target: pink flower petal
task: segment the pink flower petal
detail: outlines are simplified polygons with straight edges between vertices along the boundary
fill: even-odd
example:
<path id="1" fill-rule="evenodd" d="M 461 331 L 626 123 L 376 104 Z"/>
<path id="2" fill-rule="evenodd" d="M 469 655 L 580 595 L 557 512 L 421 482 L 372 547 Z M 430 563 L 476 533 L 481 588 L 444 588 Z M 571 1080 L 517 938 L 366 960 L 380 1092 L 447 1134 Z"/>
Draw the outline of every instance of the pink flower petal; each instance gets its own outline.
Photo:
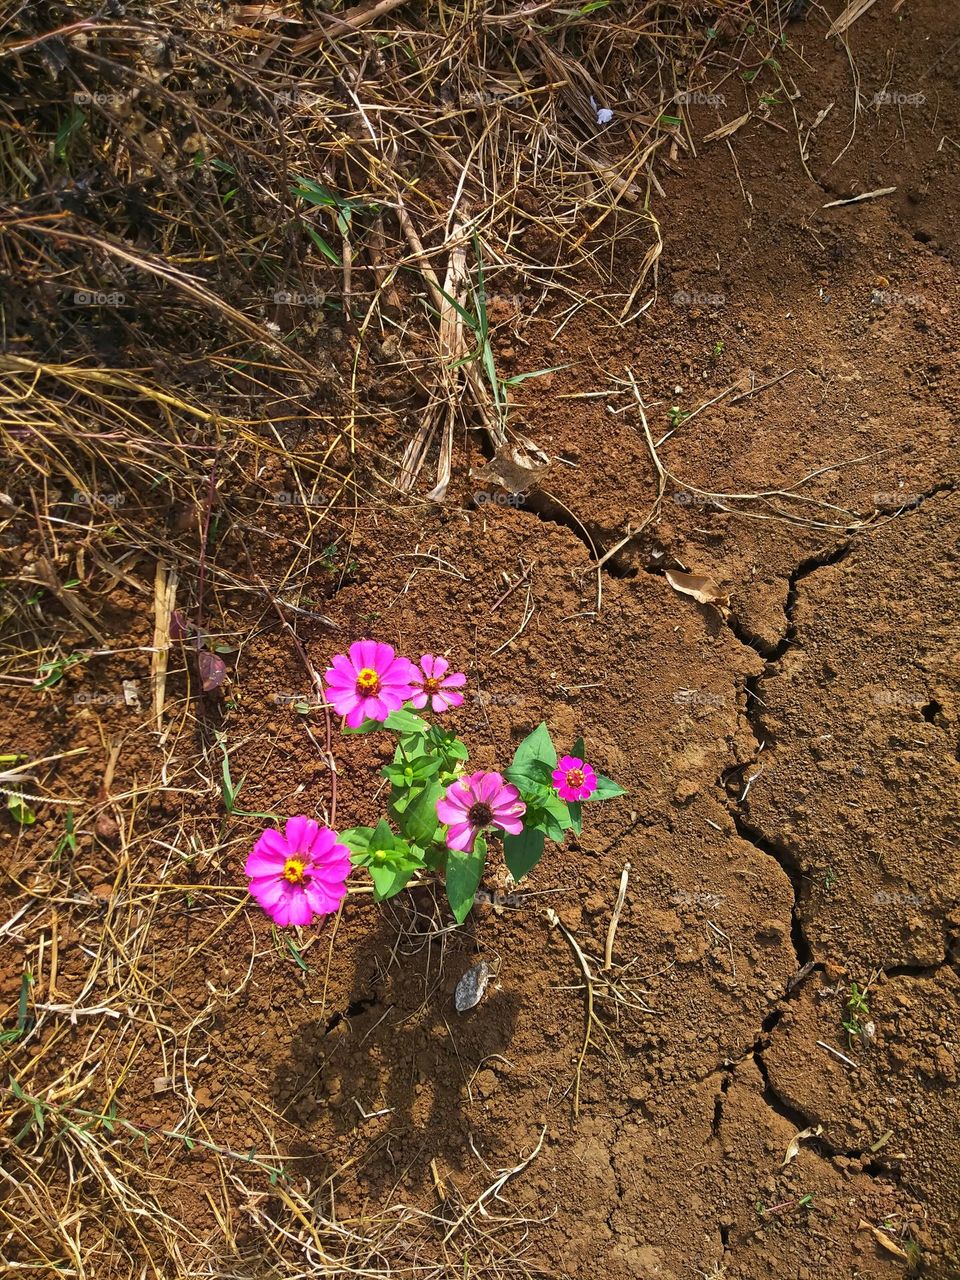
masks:
<path id="1" fill-rule="evenodd" d="M 449 667 L 449 662 L 444 656 L 437 656 L 434 660 L 434 665 L 432 673 L 433 677 L 438 679 L 442 678 Z"/>
<path id="2" fill-rule="evenodd" d="M 365 717 L 382 723 L 390 713 L 402 704 L 400 700 L 387 695 L 386 691 L 381 691 L 380 695 L 367 697 L 362 699 L 362 709 Z"/>
<path id="3" fill-rule="evenodd" d="M 480 802 L 492 806 L 503 786 L 503 778 L 499 773 L 491 772 L 479 775 L 474 786 L 475 793 Z"/>
<path id="4" fill-rule="evenodd" d="M 325 682 L 328 688 L 343 690 L 353 690 L 356 686 L 356 674 L 352 672 L 342 672 L 330 667 L 325 673 Z"/>
<path id="5" fill-rule="evenodd" d="M 449 848 L 465 852 L 472 852 L 477 833 L 469 822 L 459 822 L 450 826 L 447 835 L 447 844 Z"/>
<path id="6" fill-rule="evenodd" d="M 390 665 L 380 672 L 382 685 L 388 687 L 407 690 L 422 683 L 418 670 L 407 658 L 399 657 L 392 661 Z"/>
<path id="7" fill-rule="evenodd" d="M 463 820 L 470 804 L 459 803 L 445 797 L 437 801 L 437 813 L 440 824 L 454 824 Z"/>
<path id="8" fill-rule="evenodd" d="M 434 677 L 434 664 L 436 660 L 432 654 L 423 654 L 420 659 L 420 666 L 422 670 L 423 676 L 429 679 Z"/>
<path id="9" fill-rule="evenodd" d="M 283 835 L 276 828 L 268 828 L 260 836 L 254 846 L 254 852 L 261 854 L 271 854 L 282 862 L 288 855 L 287 845 Z"/>
<path id="10" fill-rule="evenodd" d="M 279 877 L 271 875 L 267 877 L 259 877 L 252 880 L 249 886 L 250 893 L 266 912 L 271 913 L 285 897 L 289 887 L 286 882 Z"/>
<path id="11" fill-rule="evenodd" d="M 467 681 L 466 675 L 462 673 L 452 673 L 444 678 L 441 682 L 441 689 L 448 689 L 462 687 Z"/>
<path id="12" fill-rule="evenodd" d="M 350 646 L 348 651 L 349 655 L 349 660 L 356 673 L 366 665 L 364 658 L 365 646 L 372 642 L 364 641 L 355 641 Z"/>
<path id="13" fill-rule="evenodd" d="M 287 904 L 287 924 L 302 926 L 309 925 L 312 921 L 314 913 L 306 894 L 302 889 L 289 897 Z"/>
<path id="14" fill-rule="evenodd" d="M 280 854 L 267 850 L 259 849 L 260 841 L 248 855 L 244 867 L 244 873 L 251 879 L 256 878 L 277 876 L 282 872 L 286 859 L 286 854 Z"/>
<path id="15" fill-rule="evenodd" d="M 303 815 L 288 818 L 285 828 L 284 835 L 292 856 L 298 856 L 308 854 L 318 829 L 318 824 L 313 820 Z"/>
<path id="16" fill-rule="evenodd" d="M 354 704 L 346 714 L 346 725 L 351 728 L 358 728 L 367 717 L 363 704 L 369 700 L 356 698 Z"/>
<path id="17" fill-rule="evenodd" d="M 495 824 L 500 827 L 509 834 L 518 835 L 523 829 L 523 824 L 520 816 L 509 817 L 503 816 L 495 818 Z"/>
<path id="18" fill-rule="evenodd" d="M 362 699 L 356 693 L 354 689 L 344 690 L 328 689 L 328 700 L 338 715 L 350 716 L 353 711 L 362 704 Z"/>
<path id="19" fill-rule="evenodd" d="M 428 701 L 428 695 L 422 691 L 414 694 L 409 700 L 415 709 L 419 710 L 424 708 Z M 434 710 L 437 710 L 436 703 L 436 699 L 434 699 Z"/>
<path id="20" fill-rule="evenodd" d="M 337 911 L 346 894 L 345 886 L 341 886 L 339 891 L 332 888 L 328 889 L 314 881 L 305 887 L 305 898 L 313 913 L 317 915 L 329 914 Z"/>
<path id="21" fill-rule="evenodd" d="M 463 695 L 441 691 L 432 696 L 432 708 L 435 713 L 441 713 L 453 707 L 461 705 L 464 700 Z"/>
<path id="22" fill-rule="evenodd" d="M 332 658 L 330 667 L 328 669 L 328 674 L 332 672 L 349 680 L 355 680 L 356 672 L 355 668 L 349 657 L 344 654 L 338 654 Z"/>
<path id="23" fill-rule="evenodd" d="M 388 672 L 396 657 L 394 648 L 390 645 L 383 642 L 375 642 L 373 660 L 368 664 L 382 676 Z"/>

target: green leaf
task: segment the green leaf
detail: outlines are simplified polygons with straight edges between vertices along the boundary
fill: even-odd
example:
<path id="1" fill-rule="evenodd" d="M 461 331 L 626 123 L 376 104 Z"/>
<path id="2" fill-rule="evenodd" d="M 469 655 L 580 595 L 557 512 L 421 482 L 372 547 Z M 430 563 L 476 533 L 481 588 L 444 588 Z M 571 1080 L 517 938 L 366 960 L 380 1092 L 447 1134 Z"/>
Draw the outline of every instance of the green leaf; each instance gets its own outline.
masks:
<path id="1" fill-rule="evenodd" d="M 370 838 L 369 844 L 372 849 L 391 849 L 398 841 L 386 819 L 381 819 L 377 826 L 373 831 Z"/>
<path id="2" fill-rule="evenodd" d="M 69 142 L 75 131 L 85 124 L 87 116 L 74 105 L 67 117 L 61 123 L 57 132 L 54 150 L 56 159 L 65 160 Z"/>
<path id="3" fill-rule="evenodd" d="M 343 734 L 367 734 L 384 728 L 384 722 L 371 719 L 366 719 L 357 727 L 344 726 L 342 730 Z"/>
<path id="4" fill-rule="evenodd" d="M 540 827 L 550 839 L 557 841 L 563 841 L 565 830 L 572 825 L 567 804 L 556 792 L 549 792 L 540 803 L 541 817 L 539 822 L 534 824 Z"/>
<path id="5" fill-rule="evenodd" d="M 369 848 L 374 831 L 371 827 L 357 827 L 340 832 L 340 841 L 350 849 L 352 855 L 364 855 Z"/>
<path id="6" fill-rule="evenodd" d="M 399 789 L 407 788 L 421 782 L 437 773 L 441 766 L 441 760 L 427 755 L 419 755 L 403 763 L 393 763 L 382 767 L 381 772 L 393 785 Z"/>
<path id="7" fill-rule="evenodd" d="M 604 775 L 597 775 L 597 788 L 588 799 L 589 802 L 603 801 L 627 794 L 626 790 Z"/>
<path id="8" fill-rule="evenodd" d="M 557 752 L 545 723 L 541 722 L 519 745 L 513 761 L 514 765 L 522 765 L 532 760 L 541 761 L 548 765 L 551 770 L 557 766 Z"/>
<path id="9" fill-rule="evenodd" d="M 388 811 L 402 826 L 403 815 L 417 797 L 419 793 L 416 788 L 400 787 L 395 786 L 392 790 L 388 803 Z"/>
<path id="10" fill-rule="evenodd" d="M 336 252 L 318 232 L 311 226 L 304 224 L 308 233 L 316 246 L 324 256 L 328 258 L 334 265 L 339 266 L 343 265 L 340 257 Z"/>
<path id="11" fill-rule="evenodd" d="M 466 310 L 458 300 L 444 290 L 442 286 L 437 286 L 443 296 L 454 309 L 472 332 L 477 333 L 480 331 L 480 325 L 477 317 L 470 312 Z"/>
<path id="12" fill-rule="evenodd" d="M 458 924 L 462 924 L 472 907 L 481 880 L 486 858 L 487 847 L 484 838 L 477 836 L 472 854 L 454 850 L 448 851 L 446 870 L 446 890 L 449 903 Z"/>
<path id="13" fill-rule="evenodd" d="M 529 792 L 535 792 L 552 787 L 552 767 L 544 761 L 538 760 L 529 760 L 521 764 L 513 763 L 505 771 L 505 778 L 516 786 L 526 795 Z"/>
<path id="14" fill-rule="evenodd" d="M 423 718 L 401 707 L 401 709 L 390 712 L 383 724 L 389 729 L 405 734 L 415 734 L 420 735 L 426 733 L 430 726 Z"/>
<path id="15" fill-rule="evenodd" d="M 551 785 L 551 772 L 557 766 L 557 753 L 546 725 L 542 723 L 519 744 L 512 763 L 505 771 L 506 778 L 522 790 Z"/>
<path id="16" fill-rule="evenodd" d="M 582 834 L 582 802 L 574 801 L 569 801 L 567 804 L 570 816 L 570 828 L 578 835 Z"/>
<path id="17" fill-rule="evenodd" d="M 444 791 L 443 785 L 438 782 L 431 782 L 405 807 L 400 826 L 403 833 L 413 844 L 425 844 L 432 840 L 439 824 L 436 806 Z"/>
<path id="18" fill-rule="evenodd" d="M 7 799 L 7 808 L 16 822 L 22 826 L 33 825 L 36 821 L 36 815 L 29 807 L 21 796 L 10 794 Z"/>
<path id="19" fill-rule="evenodd" d="M 537 864 L 544 852 L 545 836 L 542 830 L 525 827 L 519 835 L 505 834 L 503 843 L 505 860 L 508 868 L 515 881 L 518 881 Z"/>
<path id="20" fill-rule="evenodd" d="M 378 902 L 393 896 L 401 891 L 409 881 L 417 864 L 409 860 L 381 864 L 371 864 L 369 870 L 374 886 L 374 901 Z"/>
<path id="21" fill-rule="evenodd" d="M 446 761 L 451 764 L 456 761 L 466 761 L 469 757 L 469 752 L 466 746 L 452 731 L 442 729 L 439 725 L 433 724 L 427 736 L 429 741 L 441 754 Z"/>

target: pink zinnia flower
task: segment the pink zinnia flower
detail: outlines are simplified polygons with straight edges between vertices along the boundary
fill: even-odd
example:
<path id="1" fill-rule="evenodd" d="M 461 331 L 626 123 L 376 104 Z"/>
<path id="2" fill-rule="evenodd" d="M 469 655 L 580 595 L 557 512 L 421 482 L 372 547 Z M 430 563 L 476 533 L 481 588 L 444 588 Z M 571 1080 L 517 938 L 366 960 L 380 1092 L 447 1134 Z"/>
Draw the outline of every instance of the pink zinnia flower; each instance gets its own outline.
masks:
<path id="1" fill-rule="evenodd" d="M 445 674 L 450 664 L 446 658 L 425 653 L 420 660 L 420 670 L 415 673 L 414 682 L 418 687 L 412 699 L 413 706 L 418 709 L 424 708 L 430 700 L 434 713 L 441 713 L 450 708 L 461 705 L 464 700 L 463 695 L 452 691 L 466 684 L 466 676 L 462 673 Z"/>
<path id="2" fill-rule="evenodd" d="M 283 833 L 273 828 L 264 831 L 246 860 L 245 872 L 250 879 L 249 891 L 270 918 L 278 925 L 307 925 L 317 916 L 335 912 L 346 894 L 346 879 L 351 867 L 349 849 L 338 841 L 337 833 L 304 816 L 288 818 Z"/>
<path id="3" fill-rule="evenodd" d="M 581 759 L 570 756 L 562 756 L 559 761 L 557 768 L 551 773 L 555 788 L 562 799 L 568 801 L 581 801 L 587 799 L 597 788 L 597 776 L 595 770 Z"/>
<path id="4" fill-rule="evenodd" d="M 527 809 L 516 787 L 505 782 L 500 773 L 479 771 L 462 777 L 449 786 L 445 796 L 437 802 L 437 811 L 440 822 L 448 825 L 447 842 L 449 848 L 471 853 L 477 834 L 493 824 L 514 835 L 520 834 L 522 828 L 521 818 Z"/>
<path id="5" fill-rule="evenodd" d="M 345 715 L 347 727 L 356 728 L 366 719 L 382 721 L 393 711 L 399 709 L 414 693 L 414 681 L 419 674 L 416 667 L 406 658 L 396 655 L 392 646 L 370 640 L 363 640 L 351 644 L 348 655 L 342 654 L 335 656 L 325 674 L 328 699 L 338 715 Z"/>

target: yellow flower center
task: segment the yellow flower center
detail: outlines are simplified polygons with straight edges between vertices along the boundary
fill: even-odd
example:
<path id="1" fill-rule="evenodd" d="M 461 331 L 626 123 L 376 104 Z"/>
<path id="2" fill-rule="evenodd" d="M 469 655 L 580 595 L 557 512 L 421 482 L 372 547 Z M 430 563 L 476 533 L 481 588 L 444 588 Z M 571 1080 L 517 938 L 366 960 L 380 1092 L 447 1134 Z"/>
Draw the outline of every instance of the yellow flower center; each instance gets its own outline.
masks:
<path id="1" fill-rule="evenodd" d="M 298 885 L 304 883 L 304 877 L 305 865 L 304 861 L 298 858 L 288 858 L 285 863 L 282 876 L 287 882 L 294 885 Z"/>
<path id="2" fill-rule="evenodd" d="M 437 694 L 440 690 L 440 681 L 435 678 L 426 678 L 423 682 L 423 691 L 428 694 Z"/>
<path id="3" fill-rule="evenodd" d="M 572 769 L 567 772 L 566 779 L 568 785 L 572 788 L 581 788 L 584 784 L 584 772 L 580 769 Z"/>
<path id="4" fill-rule="evenodd" d="M 373 696 L 377 694 L 379 690 L 380 682 L 377 672 L 371 668 L 363 668 L 357 673 L 356 684 L 357 693 L 361 696 Z"/>

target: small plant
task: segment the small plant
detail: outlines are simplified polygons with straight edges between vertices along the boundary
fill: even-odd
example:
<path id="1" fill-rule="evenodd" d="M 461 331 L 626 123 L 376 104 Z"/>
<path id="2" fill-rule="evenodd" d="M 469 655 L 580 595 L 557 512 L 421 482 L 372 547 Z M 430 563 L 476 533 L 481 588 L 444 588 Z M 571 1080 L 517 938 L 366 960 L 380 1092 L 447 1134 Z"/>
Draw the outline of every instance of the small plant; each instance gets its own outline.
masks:
<path id="1" fill-rule="evenodd" d="M 250 817 L 270 819 L 274 819 L 276 815 L 243 810 L 238 808 L 236 802 L 247 776 L 245 774 L 236 785 L 233 782 L 231 774 L 225 734 L 218 732 L 214 735 L 223 755 L 222 767 L 221 792 L 226 811 L 232 817 Z"/>
<path id="2" fill-rule="evenodd" d="M 394 732 L 397 738 L 393 759 L 380 770 L 390 785 L 385 815 L 375 827 L 354 827 L 339 834 L 302 815 L 288 819 L 283 832 L 270 828 L 261 835 L 245 864 L 251 893 L 277 925 L 301 925 L 340 908 L 351 868 L 363 868 L 372 879 L 375 902 L 396 895 L 416 876 L 442 875 L 454 918 L 461 924 L 474 904 L 492 839 L 502 841 L 503 855 L 514 880 L 520 881 L 542 858 L 546 840 L 563 841 L 566 831 L 582 832 L 582 804 L 612 799 L 625 791 L 586 762 L 583 739 L 576 741 L 569 755 L 560 756 L 543 722 L 522 741 L 505 773 L 468 769 L 469 749 L 452 731 L 416 713 L 427 710 L 438 716 L 462 704 L 466 675 L 450 671 L 446 658 L 424 654 L 418 667 L 385 644 L 367 640 L 352 644 L 348 654 L 338 654 L 325 674 L 327 702 L 344 718 L 344 733 Z"/>
<path id="3" fill-rule="evenodd" d="M 40 689 L 51 689 L 61 682 L 68 670 L 88 659 L 89 655 L 83 652 L 74 652 L 66 657 L 42 663 L 39 669 L 39 677 L 35 686 Z"/>
<path id="4" fill-rule="evenodd" d="M 34 980 L 32 972 L 26 969 L 22 975 L 18 1002 L 17 1021 L 15 1027 L 0 1031 L 0 1045 L 15 1042 L 21 1038 L 32 1029 L 35 1021 L 34 1016 L 29 1013 L 29 999 Z"/>
<path id="5" fill-rule="evenodd" d="M 836 883 L 838 878 L 838 874 L 834 868 L 830 867 L 825 870 L 823 877 L 823 886 L 826 891 L 830 891 Z"/>
<path id="6" fill-rule="evenodd" d="M 565 365 L 548 367 L 503 378 L 496 370 L 487 305 L 486 281 L 479 238 L 474 234 L 473 245 L 477 260 L 477 286 L 472 290 L 473 310 L 469 309 L 441 287 L 440 292 L 461 318 L 475 340 L 475 349 L 452 364 L 453 369 L 478 361 L 490 385 L 494 407 L 500 422 L 505 424 L 509 408 L 509 388 L 517 386 L 530 379 L 543 377 L 566 368 Z"/>
<path id="7" fill-rule="evenodd" d="M 851 1040 L 864 1038 L 864 1021 L 869 1020 L 870 1014 L 866 988 L 861 990 L 856 983 L 851 983 L 845 1006 L 846 1012 L 846 1017 L 842 1019 L 842 1024 Z"/>
<path id="8" fill-rule="evenodd" d="M 718 339 L 713 346 L 711 354 L 713 359 L 716 360 L 722 356 L 726 345 L 722 339 Z"/>
<path id="9" fill-rule="evenodd" d="M 761 1219 L 765 1219 L 782 1216 L 800 1209 L 812 1210 L 814 1206 L 814 1196 L 811 1192 L 800 1197 L 784 1201 L 768 1207 L 761 1201 L 757 1201 L 755 1205 L 756 1212 Z"/>
<path id="10" fill-rule="evenodd" d="M 676 405 L 668 409 L 668 418 L 670 423 L 671 429 L 675 430 L 691 415 L 687 412 L 682 410 Z"/>
<path id="11" fill-rule="evenodd" d="M 52 857 L 54 861 L 58 860 L 67 848 L 73 854 L 77 854 L 78 844 L 75 829 L 75 821 L 72 809 L 68 809 L 65 819 L 64 831 L 59 838 Z"/>

